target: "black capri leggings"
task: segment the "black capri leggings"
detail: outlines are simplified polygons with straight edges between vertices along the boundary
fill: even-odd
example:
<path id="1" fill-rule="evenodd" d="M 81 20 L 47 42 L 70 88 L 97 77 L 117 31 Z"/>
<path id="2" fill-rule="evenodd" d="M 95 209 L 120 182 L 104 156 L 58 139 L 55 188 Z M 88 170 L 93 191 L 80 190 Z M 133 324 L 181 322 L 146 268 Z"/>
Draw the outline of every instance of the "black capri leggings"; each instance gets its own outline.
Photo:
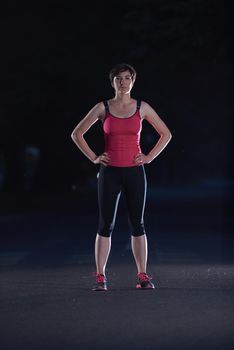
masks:
<path id="1" fill-rule="evenodd" d="M 131 231 L 131 236 L 140 236 L 145 234 L 144 219 L 143 217 L 144 213 L 145 203 L 147 184 L 144 166 L 124 167 L 114 167 L 101 165 L 98 178 L 98 194 L 99 216 L 98 234 L 105 237 L 111 237 L 115 224 L 116 214 L 121 193 L 124 192 L 126 199 L 128 211 L 128 221 Z"/>

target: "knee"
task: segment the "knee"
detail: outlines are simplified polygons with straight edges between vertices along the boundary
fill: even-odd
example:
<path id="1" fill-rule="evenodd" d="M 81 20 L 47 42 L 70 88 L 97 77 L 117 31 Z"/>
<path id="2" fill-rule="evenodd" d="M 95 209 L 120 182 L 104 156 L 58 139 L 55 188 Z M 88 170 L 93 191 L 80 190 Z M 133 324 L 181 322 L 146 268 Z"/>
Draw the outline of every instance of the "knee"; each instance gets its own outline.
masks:
<path id="1" fill-rule="evenodd" d="M 144 223 L 132 223 L 131 226 L 131 233 L 132 231 L 131 235 L 134 237 L 142 236 L 146 234 L 145 227 L 144 228 Z"/>
<path id="2" fill-rule="evenodd" d="M 111 237 L 112 235 L 113 229 L 114 227 L 112 225 L 102 224 L 100 226 L 99 224 L 98 232 L 97 232 L 100 236 L 107 237 Z"/>
<path id="3" fill-rule="evenodd" d="M 112 232 L 108 231 L 97 230 L 99 231 L 97 232 L 99 236 L 105 237 L 108 238 L 112 236 Z"/>
<path id="4" fill-rule="evenodd" d="M 146 234 L 142 232 L 132 232 L 132 234 L 130 234 L 134 237 L 138 237 L 143 236 Z"/>

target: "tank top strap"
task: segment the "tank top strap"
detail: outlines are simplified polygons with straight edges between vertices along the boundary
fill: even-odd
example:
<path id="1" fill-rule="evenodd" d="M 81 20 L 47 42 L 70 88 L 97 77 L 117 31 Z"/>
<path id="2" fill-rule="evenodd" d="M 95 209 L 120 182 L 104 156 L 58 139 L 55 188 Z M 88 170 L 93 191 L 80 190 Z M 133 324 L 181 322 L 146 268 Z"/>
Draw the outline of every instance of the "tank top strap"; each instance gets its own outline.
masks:
<path id="1" fill-rule="evenodd" d="M 109 106 L 107 100 L 103 100 L 103 103 L 105 107 L 105 111 L 106 113 L 109 112 Z M 139 111 L 141 106 L 141 100 L 137 100 L 137 111 Z"/>
<path id="2" fill-rule="evenodd" d="M 137 100 L 137 109 L 139 112 L 141 105 L 141 100 Z"/>
<path id="3" fill-rule="evenodd" d="M 105 111 L 106 113 L 109 112 L 109 108 L 108 103 L 105 99 L 103 102 L 103 103 L 105 107 Z"/>

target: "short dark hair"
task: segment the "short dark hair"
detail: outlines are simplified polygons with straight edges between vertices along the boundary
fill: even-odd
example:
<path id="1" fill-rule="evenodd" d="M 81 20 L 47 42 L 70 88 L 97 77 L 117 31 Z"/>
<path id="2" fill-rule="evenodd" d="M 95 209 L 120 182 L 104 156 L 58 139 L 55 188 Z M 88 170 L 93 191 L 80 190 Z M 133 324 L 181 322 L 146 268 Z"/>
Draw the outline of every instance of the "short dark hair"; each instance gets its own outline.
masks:
<path id="1" fill-rule="evenodd" d="M 129 71 L 132 77 L 132 80 L 135 81 L 136 77 L 137 74 L 135 69 L 129 64 L 125 63 L 122 63 L 115 65 L 111 70 L 109 74 L 109 78 L 112 85 L 114 77 L 118 75 L 121 72 L 125 71 Z"/>

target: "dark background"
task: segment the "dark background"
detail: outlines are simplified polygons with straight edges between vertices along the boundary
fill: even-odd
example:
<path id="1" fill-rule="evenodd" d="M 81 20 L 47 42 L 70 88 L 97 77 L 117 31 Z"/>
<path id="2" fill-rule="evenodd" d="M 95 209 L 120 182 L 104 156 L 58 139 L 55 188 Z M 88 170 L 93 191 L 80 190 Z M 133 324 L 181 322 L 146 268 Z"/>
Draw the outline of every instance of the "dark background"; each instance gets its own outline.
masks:
<path id="1" fill-rule="evenodd" d="M 233 350 L 234 300 L 234 228 L 233 211 L 234 199 L 233 144 L 233 14 L 231 1 L 192 0 L 60 1 L 9 1 L 1 6 L 1 47 L 0 60 L 1 80 L 0 127 L 0 283 L 0 343 L 3 350 L 28 349 L 33 350 L 156 349 Z M 96 186 L 99 167 L 91 163 L 78 149 L 71 139 L 71 133 L 77 124 L 96 103 L 113 96 L 108 75 L 111 67 L 120 62 L 132 63 L 137 72 L 137 79 L 132 92 L 132 97 L 144 100 L 150 104 L 169 127 L 173 136 L 165 150 L 150 164 L 145 166 L 148 182 L 145 221 L 149 251 L 147 271 L 153 278 L 156 288 L 150 292 L 135 290 L 136 268 L 132 255 L 124 201 L 120 201 L 107 269 L 108 293 L 91 292 L 94 279 L 91 271 L 95 271 L 94 248 L 98 219 Z M 86 133 L 86 139 L 97 154 L 103 150 L 102 124 L 98 122 Z M 147 152 L 157 140 L 157 135 L 149 124 L 144 121 L 141 142 L 143 151 Z"/>
<path id="2" fill-rule="evenodd" d="M 201 0 L 177 1 L 128 0 L 123 2 L 115 1 L 88 2 L 74 1 L 50 1 L 39 3 L 9 2 L 1 12 L 2 35 L 0 60 L 1 74 L 0 157 L 0 182 L 1 212 L 9 213 L 25 210 L 41 210 L 47 207 L 74 210 L 88 198 L 89 193 L 94 200 L 96 193 L 96 177 L 98 167 L 85 158 L 72 141 L 70 135 L 76 125 L 96 103 L 113 95 L 108 76 L 109 71 L 116 63 L 127 62 L 133 65 L 138 73 L 132 96 L 147 101 L 167 124 L 173 135 L 172 140 L 164 151 L 154 162 L 147 166 L 147 174 L 151 185 L 168 191 L 178 189 L 178 193 L 185 193 L 188 188 L 204 193 L 221 193 L 228 209 L 233 192 L 232 139 L 233 114 L 232 101 L 233 64 L 232 1 Z M 97 154 L 103 150 L 103 137 L 101 123 L 96 123 L 85 136 Z M 157 141 L 157 135 L 145 121 L 142 134 L 142 147 L 145 152 Z"/>

